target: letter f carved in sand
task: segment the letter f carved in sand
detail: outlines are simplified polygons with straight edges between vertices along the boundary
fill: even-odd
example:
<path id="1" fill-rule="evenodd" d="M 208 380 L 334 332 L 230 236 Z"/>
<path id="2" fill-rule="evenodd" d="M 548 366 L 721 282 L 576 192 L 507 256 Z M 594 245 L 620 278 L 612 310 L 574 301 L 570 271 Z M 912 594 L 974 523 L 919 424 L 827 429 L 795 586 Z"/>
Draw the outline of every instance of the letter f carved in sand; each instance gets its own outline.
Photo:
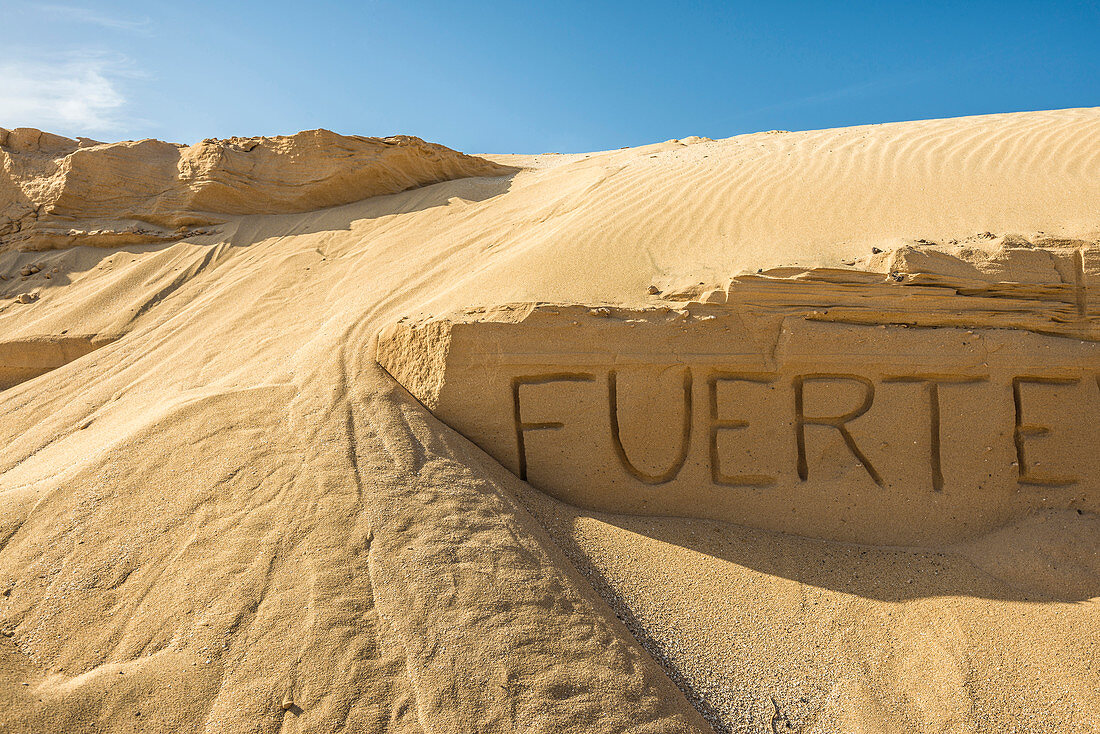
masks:
<path id="1" fill-rule="evenodd" d="M 525 441 L 525 432 L 532 430 L 556 430 L 561 428 L 565 425 L 558 421 L 531 422 L 527 423 L 523 422 L 521 416 L 520 389 L 523 385 L 537 385 L 558 382 L 587 382 L 594 381 L 593 375 L 588 373 L 554 373 L 534 376 L 523 376 L 512 378 L 513 415 L 518 455 L 518 475 L 521 480 L 527 481 L 527 459 Z"/>

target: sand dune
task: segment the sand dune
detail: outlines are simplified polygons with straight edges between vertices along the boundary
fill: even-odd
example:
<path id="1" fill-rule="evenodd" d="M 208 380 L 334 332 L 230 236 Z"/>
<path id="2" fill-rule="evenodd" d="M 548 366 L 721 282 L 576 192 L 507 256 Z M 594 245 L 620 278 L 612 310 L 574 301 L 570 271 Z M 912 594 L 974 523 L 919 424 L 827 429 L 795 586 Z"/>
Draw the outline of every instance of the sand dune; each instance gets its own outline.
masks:
<path id="1" fill-rule="evenodd" d="M 0 727 L 13 731 L 519 731 L 1088 732 L 1097 730 L 1100 572 L 1094 458 L 1089 442 L 1100 388 L 1092 374 L 1100 243 L 1100 108 L 670 142 L 591 155 L 470 157 L 418 142 L 312 135 L 174 146 L 153 141 L 108 145 L 5 131 L 0 186 L 0 342 L 21 360 L 42 346 L 44 373 L 0 391 Z M 583 313 L 572 337 L 506 324 L 531 351 L 565 358 L 614 345 L 584 336 L 586 319 L 630 330 L 623 312 L 755 315 L 811 334 L 799 358 L 808 370 L 836 344 L 872 351 L 897 332 L 928 362 L 958 359 L 957 336 L 976 330 L 1004 363 L 989 399 L 943 417 L 944 469 L 963 466 L 960 452 L 993 431 L 1000 474 L 967 501 L 950 482 L 935 490 L 927 461 L 897 481 L 909 488 L 896 517 L 877 509 L 894 537 L 811 531 L 815 515 L 838 527 L 837 498 L 878 491 L 833 427 L 806 426 L 809 471 L 836 470 L 795 503 L 809 525 L 777 524 L 775 507 L 731 505 L 740 516 L 670 506 L 647 516 L 626 505 L 569 504 L 518 479 L 511 464 L 445 425 L 377 364 L 395 324 L 445 325 L 457 313 L 500 312 L 505 303 Z M 896 384 L 897 419 L 870 413 L 871 434 L 852 419 L 851 435 L 873 464 L 881 451 L 874 432 L 904 429 L 928 441 L 924 387 Z M 779 464 L 791 491 L 799 492 L 792 419 L 774 411 L 777 435 L 750 458 Z M 1074 475 L 1072 484 L 1021 485 L 1013 441 L 1019 428 L 1039 474 Z M 459 352 L 427 349 L 405 365 L 428 384 Z M 1024 385 L 1023 419 L 1016 421 L 1011 379 L 1056 371 L 1074 383 Z M 644 475 L 659 475 L 676 453 L 640 458 L 628 435 L 621 436 Z M 622 400 L 640 400 L 668 379 L 628 383 L 624 372 Z M 806 416 L 841 415 L 851 406 L 805 403 Z M 142 176 L 168 184 L 163 195 L 131 183 Z M 731 453 L 725 473 L 758 471 Z M 85 354 L 64 351 L 67 337 L 98 348 Z M 889 353 L 863 365 L 881 371 Z M 963 509 L 979 521 L 960 530 Z"/>

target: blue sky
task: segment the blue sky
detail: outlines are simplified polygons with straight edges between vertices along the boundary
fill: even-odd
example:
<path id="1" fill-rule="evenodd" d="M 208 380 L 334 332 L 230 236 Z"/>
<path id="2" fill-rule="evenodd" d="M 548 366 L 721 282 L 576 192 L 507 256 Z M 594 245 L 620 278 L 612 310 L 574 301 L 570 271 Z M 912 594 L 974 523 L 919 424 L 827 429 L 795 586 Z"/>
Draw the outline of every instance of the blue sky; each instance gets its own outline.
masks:
<path id="1" fill-rule="evenodd" d="M 30 126 L 106 140 L 152 137 L 188 143 L 207 137 L 283 134 L 318 127 L 365 135 L 413 134 L 469 152 L 533 152 L 599 150 L 701 134 L 716 138 L 769 129 L 795 130 L 960 115 L 1100 105 L 1100 2 L 703 2 L 668 4 L 645 2 L 324 2 L 39 2 L 0 0 L 0 127 Z"/>

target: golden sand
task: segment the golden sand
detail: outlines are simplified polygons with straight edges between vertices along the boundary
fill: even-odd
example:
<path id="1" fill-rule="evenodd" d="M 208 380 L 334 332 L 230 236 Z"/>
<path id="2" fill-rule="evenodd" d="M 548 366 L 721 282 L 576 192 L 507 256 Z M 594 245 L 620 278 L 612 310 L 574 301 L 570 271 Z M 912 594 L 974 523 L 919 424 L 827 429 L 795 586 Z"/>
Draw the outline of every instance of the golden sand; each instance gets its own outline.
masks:
<path id="1" fill-rule="evenodd" d="M 1100 527 L 1096 446 L 1100 397 L 1096 356 L 1100 290 L 1100 108 L 665 142 L 598 154 L 471 157 L 413 139 L 345 138 L 327 133 L 175 145 L 73 141 L 32 131 L 0 131 L 0 382 L 0 728 L 6 731 L 401 732 L 1092 732 L 1100 728 Z M 530 483 L 520 480 L 512 386 L 517 375 L 591 373 L 592 382 L 521 387 L 520 424 L 563 423 L 562 429 L 527 429 Z M 930 378 L 939 380 L 939 484 L 932 456 Z M 685 373 L 692 376 L 688 450 L 680 463 Z M 621 419 L 616 453 L 607 400 L 612 367 Z M 714 383 L 715 371 L 775 377 Z M 528 354 L 522 372 L 500 354 Z"/>

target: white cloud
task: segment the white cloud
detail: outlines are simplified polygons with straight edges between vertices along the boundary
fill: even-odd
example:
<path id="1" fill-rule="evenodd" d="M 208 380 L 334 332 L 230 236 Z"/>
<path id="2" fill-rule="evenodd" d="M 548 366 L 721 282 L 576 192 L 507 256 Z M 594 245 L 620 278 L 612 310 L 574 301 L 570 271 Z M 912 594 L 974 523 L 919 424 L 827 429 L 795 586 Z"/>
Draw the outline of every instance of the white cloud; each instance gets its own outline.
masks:
<path id="1" fill-rule="evenodd" d="M 31 6 L 35 12 L 45 13 L 58 20 L 81 24 L 94 25 L 109 29 L 139 33 L 148 33 L 151 29 L 152 24 L 149 18 L 136 18 L 107 15 L 88 8 L 61 4 L 36 3 Z"/>
<path id="2" fill-rule="evenodd" d="M 23 126 L 33 127 L 67 135 L 87 135 L 92 133 L 115 132 L 131 126 L 132 121 L 125 119 L 122 113 L 127 101 L 122 91 L 120 80 L 129 75 L 125 60 L 100 54 L 66 55 L 57 59 L 0 58 L 0 126 L 9 128 Z"/>

